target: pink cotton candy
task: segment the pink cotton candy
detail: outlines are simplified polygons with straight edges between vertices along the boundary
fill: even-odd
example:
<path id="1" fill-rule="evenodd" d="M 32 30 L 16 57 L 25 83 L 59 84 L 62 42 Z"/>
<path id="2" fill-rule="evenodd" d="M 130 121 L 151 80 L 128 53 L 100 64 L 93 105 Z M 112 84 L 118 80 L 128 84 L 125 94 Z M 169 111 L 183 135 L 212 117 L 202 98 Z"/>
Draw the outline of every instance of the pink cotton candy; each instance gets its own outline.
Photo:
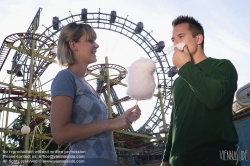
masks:
<path id="1" fill-rule="evenodd" d="M 139 58 L 141 59 L 137 60 L 131 64 L 131 65 L 128 69 L 128 74 L 127 79 L 128 83 L 128 87 L 126 92 L 128 96 L 129 96 L 136 100 L 144 100 L 151 99 L 155 90 L 156 84 L 155 85 L 154 73 L 156 69 L 156 66 L 154 62 L 150 59 L 144 58 Z"/>

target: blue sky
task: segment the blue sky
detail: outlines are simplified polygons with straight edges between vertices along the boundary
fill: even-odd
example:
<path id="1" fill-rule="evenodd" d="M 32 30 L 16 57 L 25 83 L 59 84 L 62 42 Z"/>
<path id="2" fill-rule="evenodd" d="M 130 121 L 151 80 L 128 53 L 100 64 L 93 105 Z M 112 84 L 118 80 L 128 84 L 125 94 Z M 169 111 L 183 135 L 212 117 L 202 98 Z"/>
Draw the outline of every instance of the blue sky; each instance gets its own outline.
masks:
<path id="1" fill-rule="evenodd" d="M 171 24 L 172 20 L 179 15 L 189 15 L 199 20 L 203 26 L 205 31 L 205 52 L 207 56 L 220 59 L 230 59 L 235 66 L 238 72 L 238 88 L 250 82 L 249 66 L 250 64 L 250 37 L 249 30 L 250 12 L 249 8 L 250 4 L 249 0 L 160 0 L 107 0 L 103 1 L 99 0 L 55 0 L 51 1 L 33 0 L 26 0 L 22 1 L 16 0 L 10 0 L 8 1 L 0 1 L 1 10 L 0 11 L 0 25 L 1 29 L 0 38 L 1 45 L 5 37 L 11 34 L 21 32 L 25 32 L 30 24 L 39 7 L 43 8 L 40 18 L 40 26 L 37 33 L 42 33 L 44 30 L 42 24 L 48 27 L 52 22 L 52 17 L 57 16 L 62 19 L 70 15 L 69 10 L 73 14 L 79 14 L 82 8 L 86 8 L 90 12 L 96 12 L 99 10 L 104 13 L 109 13 L 113 10 L 117 10 L 117 15 L 121 17 L 125 17 L 129 14 L 128 19 L 136 23 L 140 21 L 144 23 L 144 30 L 149 31 L 154 30 L 151 34 L 157 41 L 164 40 L 166 47 L 172 45 L 171 40 L 172 29 Z M 98 37 L 97 41 L 100 45 L 97 54 L 98 62 L 103 64 L 105 56 L 108 56 L 111 62 L 127 67 L 133 62 L 133 60 L 126 62 L 128 56 L 132 55 L 135 57 L 146 56 L 142 50 L 134 43 L 126 39 L 122 35 L 118 35 L 110 32 L 104 32 L 98 29 L 97 33 Z M 0 81 L 6 78 L 6 71 L 9 67 L 5 65 L 5 68 L 0 71 Z M 59 69 L 55 66 L 56 70 L 48 71 L 52 78 Z M 149 112 L 145 114 L 141 121 L 137 122 L 138 125 L 143 122 Z"/>

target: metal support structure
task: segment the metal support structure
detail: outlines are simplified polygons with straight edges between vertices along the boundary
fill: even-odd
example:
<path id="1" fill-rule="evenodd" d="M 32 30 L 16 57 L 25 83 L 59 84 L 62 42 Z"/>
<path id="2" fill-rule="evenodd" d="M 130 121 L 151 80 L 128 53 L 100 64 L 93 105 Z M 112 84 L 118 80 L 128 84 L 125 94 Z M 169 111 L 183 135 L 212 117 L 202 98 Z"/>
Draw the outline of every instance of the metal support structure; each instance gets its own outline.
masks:
<path id="1" fill-rule="evenodd" d="M 108 111 L 108 115 L 109 119 L 112 119 L 113 118 L 112 113 L 111 105 L 110 90 L 110 83 L 109 74 L 109 70 L 107 66 L 105 70 L 106 71 L 105 74 L 105 79 L 107 86 L 107 94 L 108 102 L 107 100 Z M 106 55 L 105 60 L 105 64 L 108 65 L 108 58 Z"/>
<path id="2" fill-rule="evenodd" d="M 163 127 L 165 135 L 166 138 L 166 136 L 167 129 L 166 122 L 165 113 L 162 100 L 162 97 L 161 92 L 159 87 L 158 89 L 158 96 L 160 103 L 161 114 L 162 114 Z"/>
<path id="3" fill-rule="evenodd" d="M 35 45 L 35 41 L 34 39 L 31 41 L 32 45 L 30 52 L 31 57 L 30 66 L 30 72 L 28 88 L 28 97 L 31 97 L 32 96 L 31 92 L 32 88 L 33 72 L 34 61 L 34 57 L 35 51 L 34 52 Z M 30 124 L 30 119 L 31 105 L 31 101 L 29 101 L 28 104 L 27 109 L 25 111 L 25 115 L 26 125 L 29 126 Z M 27 134 L 25 135 L 24 150 L 27 151 L 28 151 L 29 147 L 29 134 Z M 35 34 L 36 30 L 37 29 L 35 25 L 38 20 L 35 20 L 33 26 L 33 34 Z"/>
<path id="4" fill-rule="evenodd" d="M 110 68 L 106 67 L 105 72 L 105 80 L 107 87 L 107 102 L 108 114 L 108 118 L 111 119 L 113 118 L 112 113 L 111 102 L 110 87 L 109 71 L 109 69 Z M 105 60 L 105 65 L 109 66 L 108 65 L 108 58 L 106 55 Z M 113 138 L 113 131 L 111 131 L 112 138 L 111 136 L 112 140 Z"/>

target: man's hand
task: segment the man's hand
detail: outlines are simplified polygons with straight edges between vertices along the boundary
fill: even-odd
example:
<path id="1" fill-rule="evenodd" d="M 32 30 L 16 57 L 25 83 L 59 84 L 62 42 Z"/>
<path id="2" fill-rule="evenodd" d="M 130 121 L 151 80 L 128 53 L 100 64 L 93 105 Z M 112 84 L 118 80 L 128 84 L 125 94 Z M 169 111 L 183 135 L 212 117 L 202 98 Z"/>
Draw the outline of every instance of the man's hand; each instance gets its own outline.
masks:
<path id="1" fill-rule="evenodd" d="M 177 48 L 175 46 L 174 51 L 175 51 L 172 58 L 173 63 L 176 67 L 180 69 L 184 64 L 190 61 L 191 61 L 191 57 L 189 52 L 187 46 L 184 46 L 183 51 L 181 51 Z"/>
<path id="2" fill-rule="evenodd" d="M 172 166 L 167 162 L 162 162 L 160 166 Z"/>

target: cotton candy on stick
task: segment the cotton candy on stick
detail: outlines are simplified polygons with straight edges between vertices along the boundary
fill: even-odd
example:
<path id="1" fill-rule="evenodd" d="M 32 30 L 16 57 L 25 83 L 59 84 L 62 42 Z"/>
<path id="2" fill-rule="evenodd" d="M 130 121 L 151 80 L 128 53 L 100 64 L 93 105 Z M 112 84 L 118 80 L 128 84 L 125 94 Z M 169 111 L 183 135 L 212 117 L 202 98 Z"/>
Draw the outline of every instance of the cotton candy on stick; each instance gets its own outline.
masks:
<path id="1" fill-rule="evenodd" d="M 132 63 L 130 67 L 128 68 L 127 83 L 128 81 L 127 92 L 126 90 L 127 95 L 136 100 L 136 105 L 139 100 L 144 100 L 151 99 L 155 90 L 156 84 L 155 85 L 154 73 L 156 69 L 156 66 L 154 62 L 150 59 L 144 58 L 140 58 Z"/>
<path id="2" fill-rule="evenodd" d="M 172 53 L 173 51 L 174 53 L 174 49 L 176 46 L 179 50 L 183 51 L 184 47 L 186 44 L 183 42 L 181 42 L 175 45 L 173 45 L 169 47 L 164 50 L 167 54 L 168 55 Z"/>

